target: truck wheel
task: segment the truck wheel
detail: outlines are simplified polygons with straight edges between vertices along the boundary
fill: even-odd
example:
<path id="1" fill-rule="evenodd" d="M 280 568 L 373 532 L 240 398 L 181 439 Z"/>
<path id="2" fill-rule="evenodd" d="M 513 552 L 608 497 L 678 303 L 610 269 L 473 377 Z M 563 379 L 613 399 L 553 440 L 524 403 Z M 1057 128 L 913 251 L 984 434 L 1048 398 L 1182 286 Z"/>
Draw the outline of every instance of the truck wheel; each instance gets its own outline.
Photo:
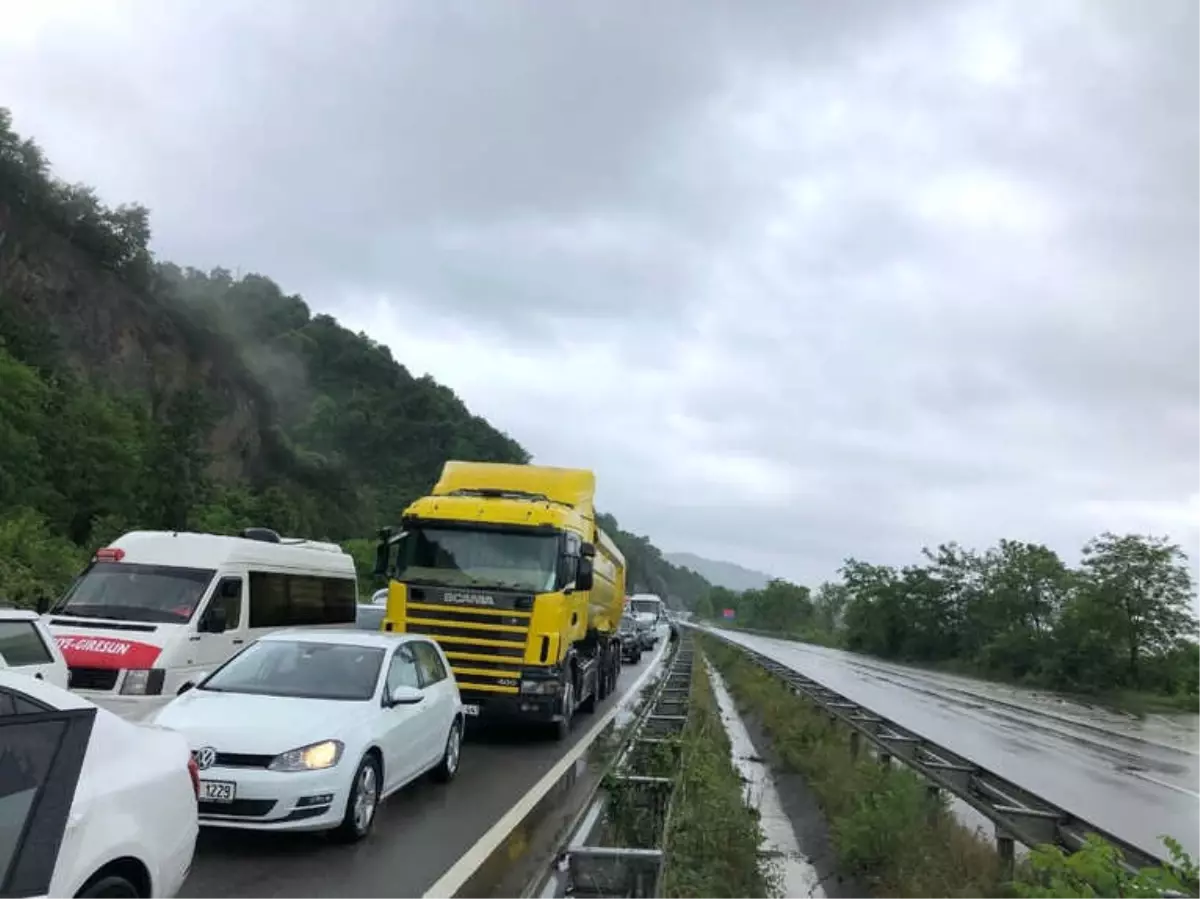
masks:
<path id="1" fill-rule="evenodd" d="M 564 740 L 569 736 L 573 720 L 575 692 L 573 682 L 569 679 L 564 687 L 563 700 L 563 718 L 555 723 L 555 736 L 557 740 Z"/>
<path id="2" fill-rule="evenodd" d="M 594 679 L 588 694 L 578 705 L 578 711 L 585 714 L 591 714 L 595 712 L 597 700 L 600 689 L 600 682 L 603 675 L 603 666 L 598 664 L 595 669 L 594 674 Z"/>

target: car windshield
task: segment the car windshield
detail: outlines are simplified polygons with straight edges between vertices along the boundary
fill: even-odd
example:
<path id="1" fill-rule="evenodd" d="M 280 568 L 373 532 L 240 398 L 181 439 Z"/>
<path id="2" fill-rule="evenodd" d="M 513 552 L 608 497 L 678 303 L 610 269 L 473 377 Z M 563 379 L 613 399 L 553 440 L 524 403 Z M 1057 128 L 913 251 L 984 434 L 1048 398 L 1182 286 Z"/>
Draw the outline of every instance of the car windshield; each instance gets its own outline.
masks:
<path id="1" fill-rule="evenodd" d="M 631 603 L 631 610 L 636 614 L 647 614 L 657 616 L 661 607 L 659 602 L 651 600 L 633 600 Z"/>
<path id="2" fill-rule="evenodd" d="M 253 644 L 214 673 L 197 689 L 215 692 L 354 701 L 371 699 L 374 695 L 384 655 L 383 648 L 348 644 L 279 640 L 263 640 Z"/>
<path id="3" fill-rule="evenodd" d="M 494 586 L 539 593 L 555 589 L 559 540 L 556 534 L 548 533 L 521 533 L 453 528 L 412 528 L 400 544 L 396 578 L 404 581 L 442 583 L 457 586 Z"/>
<path id="4" fill-rule="evenodd" d="M 90 565 L 72 585 L 52 611 L 60 615 L 125 620 L 182 623 L 189 621 L 215 575 L 216 570 L 120 562 L 98 561 Z"/>

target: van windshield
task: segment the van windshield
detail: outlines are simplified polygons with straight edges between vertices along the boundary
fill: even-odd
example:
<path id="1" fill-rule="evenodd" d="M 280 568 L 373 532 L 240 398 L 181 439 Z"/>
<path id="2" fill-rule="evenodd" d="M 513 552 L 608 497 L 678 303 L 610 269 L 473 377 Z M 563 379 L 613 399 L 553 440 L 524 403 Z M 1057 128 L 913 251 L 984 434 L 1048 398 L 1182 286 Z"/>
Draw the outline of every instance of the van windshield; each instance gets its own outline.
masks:
<path id="1" fill-rule="evenodd" d="M 172 623 L 184 623 L 190 620 L 215 574 L 215 570 L 118 562 L 98 561 L 91 564 L 74 583 L 52 611 L 58 615 L 108 619 Z"/>

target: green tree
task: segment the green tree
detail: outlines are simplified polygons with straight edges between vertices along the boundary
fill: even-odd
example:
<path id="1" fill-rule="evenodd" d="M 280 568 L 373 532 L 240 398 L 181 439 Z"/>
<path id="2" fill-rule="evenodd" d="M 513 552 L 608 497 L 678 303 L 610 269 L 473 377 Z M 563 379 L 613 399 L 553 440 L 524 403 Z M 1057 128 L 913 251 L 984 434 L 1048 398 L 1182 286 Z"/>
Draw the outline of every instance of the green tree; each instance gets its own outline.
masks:
<path id="1" fill-rule="evenodd" d="M 1192 581 L 1182 549 L 1165 538 L 1105 533 L 1089 542 L 1083 552 L 1081 587 L 1078 597 L 1079 613 L 1087 618 L 1087 624 L 1119 641 L 1125 653 L 1124 683 L 1135 688 L 1142 686 L 1142 661 L 1149 656 L 1159 656 L 1173 649 L 1182 633 L 1195 628 L 1189 610 L 1194 593 Z"/>

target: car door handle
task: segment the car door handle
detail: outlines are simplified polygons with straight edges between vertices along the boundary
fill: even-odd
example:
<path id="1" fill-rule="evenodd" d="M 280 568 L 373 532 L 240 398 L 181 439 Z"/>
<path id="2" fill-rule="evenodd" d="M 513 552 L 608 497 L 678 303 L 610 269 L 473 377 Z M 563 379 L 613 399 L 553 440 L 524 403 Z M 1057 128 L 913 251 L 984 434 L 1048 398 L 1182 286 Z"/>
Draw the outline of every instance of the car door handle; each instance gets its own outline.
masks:
<path id="1" fill-rule="evenodd" d="M 37 679 L 40 680 L 44 680 L 44 676 L 41 672 L 37 672 L 34 676 L 36 680 Z"/>
<path id="2" fill-rule="evenodd" d="M 233 639 L 232 642 L 235 645 L 242 644 L 245 642 L 244 639 Z"/>

